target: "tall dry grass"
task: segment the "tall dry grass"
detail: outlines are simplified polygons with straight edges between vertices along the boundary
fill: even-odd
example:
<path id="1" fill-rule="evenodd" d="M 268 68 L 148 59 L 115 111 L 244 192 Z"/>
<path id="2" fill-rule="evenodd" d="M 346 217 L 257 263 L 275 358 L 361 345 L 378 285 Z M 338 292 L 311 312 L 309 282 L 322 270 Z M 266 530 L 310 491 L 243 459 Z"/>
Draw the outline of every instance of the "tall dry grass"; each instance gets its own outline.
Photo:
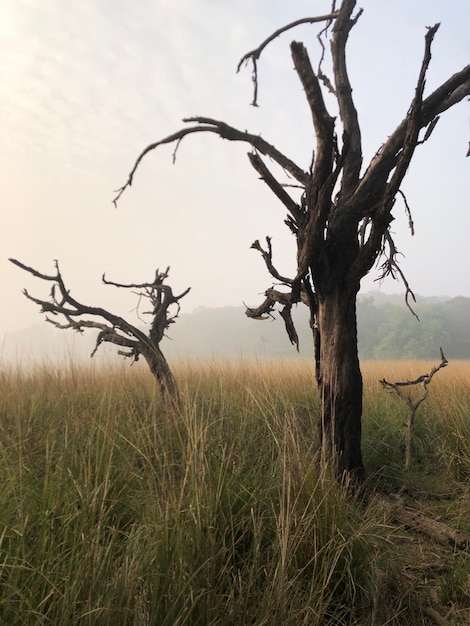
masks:
<path id="1" fill-rule="evenodd" d="M 328 475 L 319 474 L 315 459 L 316 394 L 312 364 L 295 361 L 253 362 L 206 361 L 179 363 L 175 369 L 184 401 L 178 412 L 162 407 L 153 381 L 144 370 L 42 367 L 30 372 L 5 368 L 0 374 L 0 470 L 2 478 L 0 497 L 0 624 L 154 625 L 197 624 L 296 624 L 402 624 L 404 605 L 397 606 L 383 572 L 396 546 L 387 514 L 370 493 L 367 501 L 351 499 Z M 453 363 L 433 381 L 429 400 L 417 419 L 417 463 L 435 463 L 446 485 L 469 477 L 469 365 Z M 377 385 L 379 378 L 404 378 L 430 364 L 365 363 L 364 455 L 373 488 L 395 488 L 403 479 L 401 452 L 403 407 Z"/>

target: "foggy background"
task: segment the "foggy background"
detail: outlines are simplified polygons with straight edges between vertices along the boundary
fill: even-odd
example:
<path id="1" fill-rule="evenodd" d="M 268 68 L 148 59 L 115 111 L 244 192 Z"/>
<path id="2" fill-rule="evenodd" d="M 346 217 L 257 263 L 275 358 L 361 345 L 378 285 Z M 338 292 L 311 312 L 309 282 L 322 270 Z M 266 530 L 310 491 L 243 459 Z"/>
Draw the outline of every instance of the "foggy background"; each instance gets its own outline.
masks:
<path id="1" fill-rule="evenodd" d="M 203 114 L 260 135 L 307 170 L 315 139 L 308 108 L 290 57 L 289 44 L 292 39 L 305 41 L 315 68 L 321 52 L 315 37 L 322 25 L 301 27 L 278 38 L 264 52 L 259 63 L 259 108 L 250 107 L 252 96 L 251 67 L 235 72 L 239 59 L 279 27 L 298 18 L 329 13 L 330 1 L 299 0 L 292 4 L 277 0 L 222 2 L 215 0 L 144 0 L 140 2 L 85 0 L 73 4 L 59 0 L 4 0 L 0 6 L 0 134 L 1 280 L 0 340 L 20 357 L 29 348 L 22 330 L 41 323 L 45 332 L 60 333 L 44 324 L 36 306 L 21 295 L 23 286 L 39 298 L 47 295 L 49 288 L 7 261 L 12 256 L 44 273 L 54 273 L 53 260 L 58 258 L 64 279 L 73 296 L 85 304 L 99 305 L 136 321 L 133 295 L 101 283 L 101 275 L 122 283 L 151 281 L 157 268 L 171 267 L 169 282 L 177 294 L 190 286 L 192 292 L 181 301 L 183 313 L 190 313 L 201 307 L 257 306 L 271 281 L 260 255 L 249 247 L 254 240 L 272 236 L 275 264 L 283 275 L 295 273 L 295 241 L 283 223 L 286 212 L 248 163 L 246 146 L 203 134 L 185 138 L 172 165 L 173 145 L 160 148 L 146 157 L 116 210 L 112 203 L 114 191 L 124 183 L 136 157 L 145 146 L 182 128 L 181 118 Z M 438 1 L 404 0 L 363 0 L 364 13 L 350 34 L 348 47 L 350 75 L 363 135 L 365 165 L 405 115 L 413 96 L 423 54 L 426 27 L 441 22 L 433 44 L 425 96 L 469 62 L 470 4 L 465 0 Z M 404 270 L 414 292 L 423 296 L 470 296 L 468 233 L 470 229 L 470 159 L 465 158 L 470 137 L 468 101 L 443 114 L 430 140 L 418 148 L 403 187 L 413 213 L 416 234 L 412 239 L 402 204 L 397 200 L 393 227 Z M 363 283 L 363 292 L 378 288 L 375 271 Z M 387 281 L 380 287 L 384 293 L 401 292 L 400 285 Z M 255 323 L 241 315 L 246 328 Z"/>
<path id="2" fill-rule="evenodd" d="M 385 360 L 439 360 L 441 346 L 450 362 L 470 358 L 470 298 L 420 297 L 414 309 L 419 316 L 419 321 L 407 308 L 403 295 L 387 295 L 379 290 L 358 297 L 358 345 L 360 359 Z M 299 339 L 299 352 L 289 341 L 283 321 L 277 312 L 263 321 L 249 319 L 245 316 L 243 307 L 229 306 L 213 308 L 201 306 L 190 313 L 182 313 L 168 329 L 160 345 L 170 362 L 218 359 L 266 359 L 284 357 L 292 359 L 313 359 L 313 338 L 309 326 L 309 311 L 305 305 L 299 304 L 291 311 Z M 82 334 L 57 330 L 51 324 L 37 323 L 27 329 L 11 332 L 2 345 L 0 361 L 6 365 L 33 366 L 39 364 L 74 364 L 123 366 L 134 362 L 116 354 L 119 347 L 102 342 L 91 362 L 89 357 L 94 350 L 99 331 L 90 329 Z M 138 367 L 148 367 L 141 358 Z"/>

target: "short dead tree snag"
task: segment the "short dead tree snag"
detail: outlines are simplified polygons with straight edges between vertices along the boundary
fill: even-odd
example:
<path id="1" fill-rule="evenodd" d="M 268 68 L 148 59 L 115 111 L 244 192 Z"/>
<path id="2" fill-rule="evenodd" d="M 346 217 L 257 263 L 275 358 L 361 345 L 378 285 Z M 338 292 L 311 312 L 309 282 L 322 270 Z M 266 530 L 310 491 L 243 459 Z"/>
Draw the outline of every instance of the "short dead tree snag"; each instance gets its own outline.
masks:
<path id="1" fill-rule="evenodd" d="M 433 367 L 429 374 L 423 374 L 413 381 L 389 382 L 384 379 L 380 381 L 383 387 L 395 392 L 403 401 L 408 407 L 409 411 L 407 421 L 405 425 L 406 431 L 405 464 L 405 468 L 407 471 L 411 468 L 412 458 L 412 445 L 413 431 L 416 413 L 418 408 L 427 397 L 429 392 L 428 386 L 435 374 L 441 369 L 447 366 L 448 362 L 444 355 L 442 348 L 440 348 L 441 361 L 439 365 Z M 411 392 L 407 393 L 402 389 L 405 387 L 416 386 L 421 384 L 422 390 L 422 395 L 414 398 Z"/>
<path id="2" fill-rule="evenodd" d="M 140 299 L 148 299 L 152 309 L 143 313 L 151 316 L 150 329 L 147 334 L 122 318 L 100 307 L 93 307 L 82 304 L 72 297 L 63 280 L 57 260 L 55 263 L 56 273 L 52 275 L 43 274 L 15 259 L 8 259 L 14 264 L 38 278 L 52 283 L 49 299 L 44 300 L 31 296 L 25 288 L 23 292 L 25 297 L 39 305 L 42 313 L 60 316 L 65 319 L 65 324 L 46 316 L 46 321 L 61 329 L 72 329 L 81 333 L 87 328 L 99 329 L 95 347 L 90 356 L 93 357 L 100 345 L 105 342 L 112 343 L 127 350 L 118 350 L 118 354 L 129 358 L 137 362 L 142 354 L 159 386 L 162 398 L 174 403 L 180 401 L 176 382 L 159 344 L 165 335 L 165 331 L 178 317 L 180 309 L 179 300 L 189 292 L 190 287 L 177 296 L 173 295 L 171 287 L 163 283 L 169 276 L 169 267 L 163 272 L 157 270 L 154 280 L 148 283 L 132 284 L 122 284 L 107 280 L 103 273 L 102 280 L 104 284 L 127 289 L 132 289 Z M 177 305 L 175 315 L 168 314 L 170 305 Z M 85 315 L 93 319 L 82 319 Z"/>

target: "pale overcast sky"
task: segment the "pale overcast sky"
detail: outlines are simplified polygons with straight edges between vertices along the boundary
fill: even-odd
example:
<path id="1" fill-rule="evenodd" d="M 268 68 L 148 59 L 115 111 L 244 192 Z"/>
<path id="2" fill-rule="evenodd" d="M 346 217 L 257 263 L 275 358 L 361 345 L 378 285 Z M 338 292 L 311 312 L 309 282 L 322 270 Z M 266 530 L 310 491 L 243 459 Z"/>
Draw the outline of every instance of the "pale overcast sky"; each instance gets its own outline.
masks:
<path id="1" fill-rule="evenodd" d="M 181 128 L 181 118 L 199 113 L 261 135 L 307 170 L 314 145 L 310 115 L 288 51 L 292 38 L 307 43 L 314 67 L 318 61 L 317 26 L 303 27 L 283 35 L 266 49 L 259 64 L 259 108 L 250 107 L 252 88 L 250 68 L 235 74 L 237 61 L 279 27 L 295 19 L 329 12 L 328 0 L 79 0 L 3 0 L 0 6 L 0 203 L 2 213 L 0 275 L 3 305 L 0 310 L 1 334 L 41 322 L 37 307 L 20 294 L 22 286 L 38 297 L 47 295 L 48 287 L 7 262 L 13 256 L 45 273 L 53 273 L 53 259 L 58 259 L 66 282 L 77 300 L 127 314 L 134 302 L 121 291 L 101 284 L 102 272 L 116 282 L 142 282 L 152 279 L 155 269 L 171 266 L 170 283 L 176 292 L 193 287 L 182 303 L 183 313 L 200 306 L 257 305 L 271 281 L 258 254 L 249 247 L 255 239 L 272 236 L 277 268 L 284 274 L 294 274 L 295 252 L 292 238 L 283 223 L 285 210 L 254 173 L 246 157 L 247 147 L 204 135 L 189 136 L 181 145 L 174 166 L 171 146 L 148 155 L 116 210 L 112 203 L 113 191 L 124 183 L 138 153 L 148 144 Z M 434 43 L 426 94 L 469 62 L 470 3 L 466 0 L 362 0 L 364 12 L 349 38 L 349 66 L 368 160 L 407 113 L 422 59 L 426 27 L 441 21 Z M 420 147 L 403 188 L 413 211 L 416 233 L 412 239 L 402 207 L 397 205 L 394 227 L 399 248 L 404 254 L 402 266 L 416 294 L 470 296 L 470 159 L 465 158 L 470 137 L 468 102 L 464 102 L 443 115 L 429 142 Z M 378 287 L 373 276 L 362 283 L 365 291 Z M 401 292 L 400 284 L 384 284 L 386 292 Z"/>

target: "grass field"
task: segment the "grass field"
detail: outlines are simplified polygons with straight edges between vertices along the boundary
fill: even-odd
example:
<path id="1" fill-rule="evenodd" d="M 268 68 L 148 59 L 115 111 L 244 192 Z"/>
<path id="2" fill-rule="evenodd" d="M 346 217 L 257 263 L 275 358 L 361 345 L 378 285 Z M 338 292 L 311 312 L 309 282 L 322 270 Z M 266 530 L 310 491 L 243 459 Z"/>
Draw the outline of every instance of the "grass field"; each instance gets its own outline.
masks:
<path id="1" fill-rule="evenodd" d="M 364 384 L 363 454 L 369 479 L 360 498 L 346 495 L 327 474 L 320 475 L 315 460 L 316 393 L 311 363 L 284 360 L 264 362 L 218 362 L 180 363 L 174 370 L 184 399 L 180 411 L 163 408 L 153 380 L 143 368 L 40 367 L 30 370 L 0 369 L 0 625 L 178 626 L 183 625 L 377 625 L 470 624 L 470 565 L 467 550 L 439 543 L 397 522 L 394 507 L 407 506 L 448 526 L 470 534 L 470 362 L 452 362 L 432 380 L 429 397 L 417 413 L 412 470 L 404 472 L 404 428 L 407 411 L 398 398 L 383 390 L 378 379 L 401 380 L 429 372 L 430 363 L 378 362 L 363 364 Z"/>

